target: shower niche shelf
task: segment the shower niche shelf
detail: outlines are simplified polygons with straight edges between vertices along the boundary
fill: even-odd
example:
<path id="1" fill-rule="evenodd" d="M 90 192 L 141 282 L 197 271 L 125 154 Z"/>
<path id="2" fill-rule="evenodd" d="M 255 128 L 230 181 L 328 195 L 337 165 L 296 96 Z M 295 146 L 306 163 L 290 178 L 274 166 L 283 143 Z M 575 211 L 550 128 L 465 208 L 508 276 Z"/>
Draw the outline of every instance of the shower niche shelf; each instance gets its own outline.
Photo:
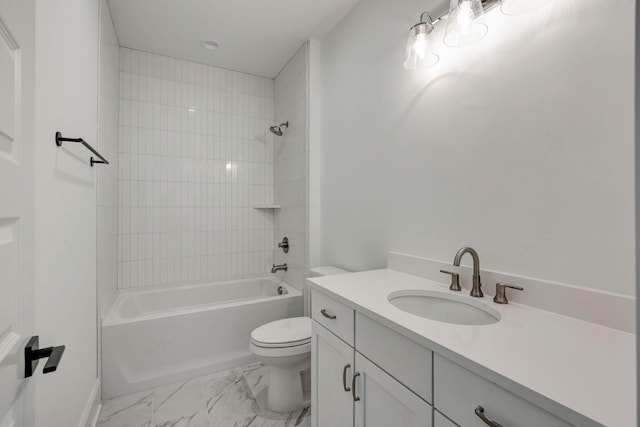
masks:
<path id="1" fill-rule="evenodd" d="M 255 209 L 280 209 L 282 205 L 278 204 L 257 204 L 252 206 Z"/>

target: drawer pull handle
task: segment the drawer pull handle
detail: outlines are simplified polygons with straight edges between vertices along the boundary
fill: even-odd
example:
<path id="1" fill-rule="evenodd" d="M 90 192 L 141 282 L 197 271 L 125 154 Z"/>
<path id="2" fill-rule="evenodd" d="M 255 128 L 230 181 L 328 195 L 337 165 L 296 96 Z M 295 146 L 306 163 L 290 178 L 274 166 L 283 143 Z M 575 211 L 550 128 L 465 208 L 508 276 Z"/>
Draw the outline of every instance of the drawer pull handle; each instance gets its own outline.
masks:
<path id="1" fill-rule="evenodd" d="M 325 317 L 329 319 L 335 320 L 337 317 L 338 316 L 332 315 L 327 313 L 326 309 L 321 309 L 321 314 Z"/>
<path id="2" fill-rule="evenodd" d="M 484 409 L 482 406 L 478 406 L 475 410 L 475 414 L 487 425 L 491 427 L 502 427 L 501 424 L 500 424 L 488 417 L 484 414 Z"/>
<path id="3" fill-rule="evenodd" d="M 343 388 L 345 392 L 347 392 L 351 391 L 351 389 L 347 384 L 346 375 L 347 377 L 347 371 L 351 366 L 350 364 L 346 364 L 343 369 L 342 377 L 343 383 Z"/>
<path id="4" fill-rule="evenodd" d="M 357 372 L 353 375 L 352 382 L 352 386 L 351 388 L 353 400 L 355 402 L 360 401 L 360 397 L 356 395 L 356 379 L 361 375 L 359 374 L 361 373 Z"/>

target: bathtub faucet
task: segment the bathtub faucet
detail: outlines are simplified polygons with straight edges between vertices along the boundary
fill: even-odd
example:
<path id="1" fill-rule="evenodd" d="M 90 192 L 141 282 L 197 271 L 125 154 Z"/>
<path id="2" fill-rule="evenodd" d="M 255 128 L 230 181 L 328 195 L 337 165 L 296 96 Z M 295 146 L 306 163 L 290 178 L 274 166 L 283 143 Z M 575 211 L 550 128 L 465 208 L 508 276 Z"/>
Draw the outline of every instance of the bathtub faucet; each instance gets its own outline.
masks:
<path id="1" fill-rule="evenodd" d="M 271 273 L 276 273 L 276 272 L 281 270 L 286 271 L 288 270 L 287 264 L 285 263 L 281 265 L 277 265 L 273 264 L 271 271 Z"/>

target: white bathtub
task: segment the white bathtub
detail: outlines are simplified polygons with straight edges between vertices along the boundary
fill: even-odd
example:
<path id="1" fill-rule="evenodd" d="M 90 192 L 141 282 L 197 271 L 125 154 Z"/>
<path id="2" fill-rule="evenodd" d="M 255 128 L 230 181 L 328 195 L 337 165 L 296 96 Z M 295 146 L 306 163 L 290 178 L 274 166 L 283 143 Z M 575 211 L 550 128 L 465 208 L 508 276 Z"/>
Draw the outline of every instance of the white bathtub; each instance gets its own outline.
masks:
<path id="1" fill-rule="evenodd" d="M 251 330 L 265 323 L 282 318 L 301 316 L 303 308 L 301 293 L 287 284 L 272 278 L 255 279 L 157 289 L 119 290 L 107 315 L 102 322 L 102 397 L 106 399 L 238 366 L 255 360 L 249 349 L 249 341 Z"/>

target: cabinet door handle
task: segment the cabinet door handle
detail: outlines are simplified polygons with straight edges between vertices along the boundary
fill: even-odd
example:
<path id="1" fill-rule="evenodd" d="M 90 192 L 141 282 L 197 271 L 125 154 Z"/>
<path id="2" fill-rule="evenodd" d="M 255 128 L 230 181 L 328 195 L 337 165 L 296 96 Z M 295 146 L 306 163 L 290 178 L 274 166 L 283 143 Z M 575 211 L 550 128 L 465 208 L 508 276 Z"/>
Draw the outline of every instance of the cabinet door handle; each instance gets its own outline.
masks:
<path id="1" fill-rule="evenodd" d="M 357 372 L 353 375 L 352 382 L 352 386 L 351 388 L 353 400 L 355 402 L 360 401 L 360 397 L 356 395 L 356 379 L 361 375 L 359 374 L 361 373 Z"/>
<path id="2" fill-rule="evenodd" d="M 321 309 L 321 314 L 325 317 L 329 319 L 335 320 L 337 317 L 337 316 L 329 314 L 328 313 L 326 310 L 327 309 Z"/>
<path id="3" fill-rule="evenodd" d="M 482 406 L 478 406 L 475 410 L 475 414 L 487 425 L 491 427 L 502 427 L 501 424 L 500 424 L 488 417 L 484 414 L 484 409 Z"/>
<path id="4" fill-rule="evenodd" d="M 346 364 L 343 369 L 342 377 L 343 383 L 343 388 L 345 392 L 347 392 L 351 391 L 351 389 L 347 384 L 346 375 L 347 377 L 347 371 L 351 366 L 350 364 Z"/>

